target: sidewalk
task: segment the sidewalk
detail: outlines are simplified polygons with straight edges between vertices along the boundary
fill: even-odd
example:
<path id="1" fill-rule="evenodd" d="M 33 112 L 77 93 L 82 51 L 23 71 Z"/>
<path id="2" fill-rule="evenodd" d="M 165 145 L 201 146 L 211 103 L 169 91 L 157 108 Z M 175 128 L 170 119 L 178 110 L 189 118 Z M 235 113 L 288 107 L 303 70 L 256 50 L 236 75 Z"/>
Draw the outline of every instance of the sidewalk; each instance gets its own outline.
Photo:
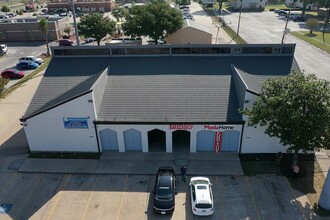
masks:
<path id="1" fill-rule="evenodd" d="M 170 166 L 174 168 L 176 173 L 180 173 L 180 166 L 187 166 L 187 175 L 225 175 L 242 176 L 244 175 L 238 155 L 235 153 L 222 153 L 218 154 L 210 153 L 191 153 L 185 158 L 181 157 L 177 158 L 174 153 L 143 153 L 139 152 L 135 153 L 129 152 L 124 153 L 113 152 L 109 153 L 103 153 L 100 159 L 56 159 L 34 158 L 26 158 L 21 164 L 18 170 L 20 172 L 45 173 L 73 173 L 96 174 L 121 174 L 144 175 L 154 175 L 160 166 Z"/>

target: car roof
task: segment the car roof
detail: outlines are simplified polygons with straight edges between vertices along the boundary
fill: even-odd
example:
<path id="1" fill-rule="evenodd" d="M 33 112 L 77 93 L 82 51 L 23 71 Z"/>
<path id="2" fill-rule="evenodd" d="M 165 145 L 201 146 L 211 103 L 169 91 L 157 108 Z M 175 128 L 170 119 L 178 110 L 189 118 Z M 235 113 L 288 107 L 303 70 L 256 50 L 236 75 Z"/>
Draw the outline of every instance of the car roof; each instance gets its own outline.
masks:
<path id="1" fill-rule="evenodd" d="M 199 203 L 203 203 L 208 204 L 212 203 L 210 194 L 210 190 L 209 185 L 203 184 L 198 184 L 196 185 L 195 186 L 196 202 Z"/>

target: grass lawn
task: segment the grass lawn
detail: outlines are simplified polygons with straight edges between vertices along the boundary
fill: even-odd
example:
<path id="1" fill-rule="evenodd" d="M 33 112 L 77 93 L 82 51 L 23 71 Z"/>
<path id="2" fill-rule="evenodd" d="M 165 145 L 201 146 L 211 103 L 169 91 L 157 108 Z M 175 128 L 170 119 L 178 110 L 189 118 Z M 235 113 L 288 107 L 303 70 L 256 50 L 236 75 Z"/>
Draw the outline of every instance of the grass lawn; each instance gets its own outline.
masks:
<path id="1" fill-rule="evenodd" d="M 330 33 L 325 33 L 325 44 L 323 41 L 323 34 L 320 32 L 313 32 L 313 34 L 310 34 L 309 31 L 304 31 L 300 32 L 290 32 L 290 34 L 291 34 L 298 38 L 307 42 L 312 45 L 321 49 L 322 50 L 328 52 L 326 53 L 330 53 Z"/>
<path id="2" fill-rule="evenodd" d="M 299 155 L 298 159 L 299 159 L 298 163 L 300 168 L 300 172 L 298 178 L 294 178 L 291 168 L 292 158 L 292 154 L 285 154 L 279 164 L 276 164 L 275 160 L 276 156 L 274 155 L 260 156 L 254 155 L 254 157 L 250 156 L 249 158 L 241 158 L 241 164 L 245 175 L 250 176 L 261 174 L 270 174 L 281 175 L 286 176 L 292 188 L 296 189 L 306 195 L 309 201 L 313 207 L 316 213 L 320 216 L 330 216 L 330 211 L 325 210 L 319 207 L 318 206 L 318 201 L 321 193 L 325 178 L 320 168 L 318 163 L 314 159 L 314 155 Z"/>

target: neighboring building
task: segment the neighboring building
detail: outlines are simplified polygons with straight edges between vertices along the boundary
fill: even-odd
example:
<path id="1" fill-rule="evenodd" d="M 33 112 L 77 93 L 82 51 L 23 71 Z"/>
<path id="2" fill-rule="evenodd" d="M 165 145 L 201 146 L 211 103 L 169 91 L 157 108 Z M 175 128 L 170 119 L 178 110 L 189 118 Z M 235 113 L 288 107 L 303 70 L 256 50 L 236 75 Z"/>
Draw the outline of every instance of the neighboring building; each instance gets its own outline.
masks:
<path id="1" fill-rule="evenodd" d="M 239 0 L 229 0 L 229 4 L 231 8 L 235 10 L 239 10 L 242 3 L 242 10 L 245 11 L 249 11 L 264 10 L 265 6 L 265 4 L 267 0 L 243 0 L 245 1 Z"/>
<path id="2" fill-rule="evenodd" d="M 192 20 L 186 19 L 185 18 L 183 27 L 176 32 L 170 35 L 166 38 L 166 42 L 169 44 L 212 44 L 212 33 L 211 33 L 209 28 Z"/>
<path id="3" fill-rule="evenodd" d="M 0 41 L 7 42 L 32 41 L 46 41 L 44 36 L 39 29 L 38 18 L 21 18 L 19 19 L 10 19 L 14 22 L 6 23 L 0 23 Z M 67 17 L 63 18 L 59 17 L 48 17 L 48 41 L 54 41 L 62 38 L 63 33 L 64 35 L 64 30 L 67 25 L 70 25 L 70 21 Z"/>
<path id="4" fill-rule="evenodd" d="M 53 57 L 35 94 L 25 114 L 21 119 L 31 152 L 81 152 L 100 153 L 104 151 L 169 152 L 225 152 L 248 153 L 272 153 L 285 150 L 277 138 L 270 138 L 263 127 L 248 127 L 246 118 L 239 113 L 239 109 L 251 106 L 257 96 L 262 84 L 266 79 L 284 76 L 290 73 L 294 63 L 294 44 L 288 44 L 250 45 L 179 45 L 143 46 L 52 47 Z"/>
<path id="5" fill-rule="evenodd" d="M 116 3 L 115 0 L 92 0 L 88 1 L 84 0 L 75 0 L 74 3 L 76 13 L 80 13 L 101 12 L 108 12 L 112 10 L 115 6 Z M 48 1 L 47 2 L 47 6 L 49 13 L 54 12 L 54 13 L 59 11 L 62 12 L 67 12 L 72 11 L 71 8 L 71 1 L 69 0 L 50 0 Z"/>
<path id="6" fill-rule="evenodd" d="M 201 2 L 204 4 L 212 4 L 212 5 L 216 3 L 218 1 L 214 0 L 202 0 Z"/>
<path id="7" fill-rule="evenodd" d="M 289 7 L 298 8 L 303 8 L 303 2 L 300 0 L 285 0 L 285 5 Z M 318 5 L 314 4 L 307 4 L 306 7 L 307 10 L 318 10 Z"/>

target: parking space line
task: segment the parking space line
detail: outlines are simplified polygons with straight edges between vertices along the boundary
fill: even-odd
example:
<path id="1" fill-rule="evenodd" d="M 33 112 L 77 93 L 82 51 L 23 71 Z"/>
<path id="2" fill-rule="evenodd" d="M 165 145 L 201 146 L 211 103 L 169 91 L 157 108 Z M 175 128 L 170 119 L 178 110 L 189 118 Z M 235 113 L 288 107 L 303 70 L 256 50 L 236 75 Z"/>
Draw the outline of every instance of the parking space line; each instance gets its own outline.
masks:
<path id="1" fill-rule="evenodd" d="M 125 181 L 122 191 L 122 195 L 119 208 L 117 215 L 117 220 L 119 220 L 119 217 L 123 201 L 124 190 L 125 190 L 128 178 L 128 175 L 126 175 Z"/>
<path id="2" fill-rule="evenodd" d="M 1 187 L 0 195 L 0 197 L 2 193 L 5 192 L 8 187 L 12 181 L 14 177 L 17 173 L 16 171 L 10 178 L 4 187 Z"/>
<path id="3" fill-rule="evenodd" d="M 261 218 L 259 212 L 259 211 L 256 204 L 256 200 L 253 193 L 249 182 L 247 176 L 245 176 L 246 181 L 251 195 L 252 197 L 254 206 L 259 220 L 261 220 Z"/>
<path id="4" fill-rule="evenodd" d="M 17 219 L 17 217 L 25 205 L 28 200 L 32 194 L 33 192 L 36 188 L 39 183 L 44 175 L 45 174 L 43 174 L 39 175 L 39 176 L 33 187 L 30 191 L 28 195 L 25 199 L 19 210 L 16 214 L 14 218 L 15 219 Z"/>
<path id="5" fill-rule="evenodd" d="M 287 178 L 285 178 L 288 185 L 295 201 L 297 201 L 295 202 L 301 204 L 299 205 L 298 205 L 301 212 L 302 212 L 303 216 L 305 216 L 305 215 L 302 205 L 299 201 L 296 200 L 297 197 L 294 192 Z"/>
<path id="6" fill-rule="evenodd" d="M 51 218 L 52 214 L 55 209 L 56 205 L 57 207 L 58 202 L 60 199 L 63 193 L 63 190 L 62 190 L 61 190 L 58 195 L 56 199 L 56 201 L 47 219 L 48 220 Z M 62 188 L 62 189 L 66 189 L 65 188 L 67 184 L 69 179 L 70 179 L 71 175 L 70 173 L 68 177 L 66 180 L 66 182 L 65 182 L 63 187 Z"/>
<path id="7" fill-rule="evenodd" d="M 85 216 L 87 212 L 91 199 L 97 183 L 99 178 L 99 175 L 97 175 L 97 177 L 94 183 L 91 194 L 90 194 L 86 207 L 84 211 L 84 213 L 82 217 L 82 219 L 85 219 Z"/>

